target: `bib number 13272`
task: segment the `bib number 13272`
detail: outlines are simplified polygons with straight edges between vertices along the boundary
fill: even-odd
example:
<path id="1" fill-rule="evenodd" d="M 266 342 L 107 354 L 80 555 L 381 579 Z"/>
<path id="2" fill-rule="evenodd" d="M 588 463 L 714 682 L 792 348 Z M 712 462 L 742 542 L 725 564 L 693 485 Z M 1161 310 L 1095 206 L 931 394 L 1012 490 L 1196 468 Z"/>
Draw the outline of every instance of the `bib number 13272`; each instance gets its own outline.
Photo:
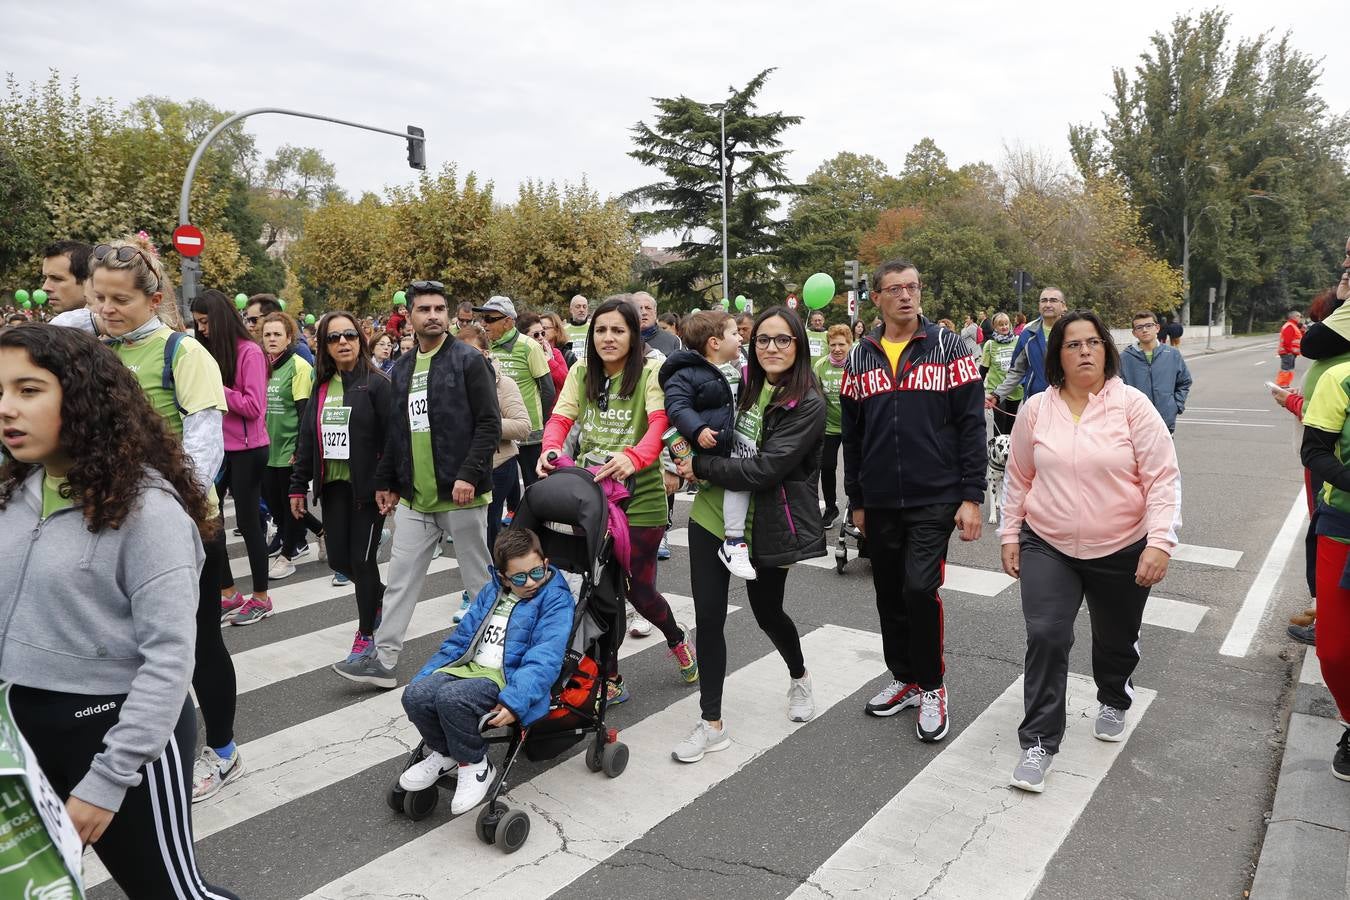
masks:
<path id="1" fill-rule="evenodd" d="M 351 411 L 349 407 L 324 408 L 321 428 L 324 458 L 335 460 L 346 460 L 350 458 L 349 420 Z"/>

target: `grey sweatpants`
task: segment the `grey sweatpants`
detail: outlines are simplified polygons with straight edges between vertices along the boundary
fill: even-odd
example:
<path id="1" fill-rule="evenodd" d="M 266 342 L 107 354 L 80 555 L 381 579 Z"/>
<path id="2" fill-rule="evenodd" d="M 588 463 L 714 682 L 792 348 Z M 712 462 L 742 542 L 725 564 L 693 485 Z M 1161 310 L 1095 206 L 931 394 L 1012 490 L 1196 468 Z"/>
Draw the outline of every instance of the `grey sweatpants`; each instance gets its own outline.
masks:
<path id="1" fill-rule="evenodd" d="M 395 529 L 389 566 L 388 584 L 383 600 L 382 619 L 374 637 L 379 662 L 391 668 L 396 664 L 436 546 L 448 534 L 454 542 L 455 555 L 464 586 L 472 599 L 487 582 L 489 558 L 486 542 L 487 506 L 432 514 L 418 512 L 400 503 L 394 514 Z"/>
<path id="2" fill-rule="evenodd" d="M 1140 659 L 1138 644 L 1142 615 L 1151 589 L 1135 584 L 1135 572 L 1146 543 L 1144 539 L 1103 558 L 1077 559 L 1057 550 L 1024 525 L 1020 536 L 1022 604 L 1027 632 L 1024 683 L 1025 716 L 1017 731 L 1022 749 L 1040 744 L 1049 754 L 1057 752 L 1066 727 L 1066 698 L 1069 654 L 1074 642 L 1074 621 L 1085 598 L 1090 611 L 1092 636 L 1092 663 L 1099 701 L 1122 711 L 1131 707 L 1133 692 L 1131 676 Z"/>

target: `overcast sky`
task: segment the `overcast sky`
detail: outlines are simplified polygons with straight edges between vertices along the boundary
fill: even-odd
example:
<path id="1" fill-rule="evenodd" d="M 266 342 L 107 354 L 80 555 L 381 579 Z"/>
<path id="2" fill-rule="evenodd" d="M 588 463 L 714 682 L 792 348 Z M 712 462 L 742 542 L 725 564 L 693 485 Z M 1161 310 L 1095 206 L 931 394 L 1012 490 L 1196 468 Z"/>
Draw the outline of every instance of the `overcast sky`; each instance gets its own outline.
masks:
<path id="1" fill-rule="evenodd" d="M 825 159 L 844 149 L 875 154 L 896 171 L 917 139 L 932 136 L 955 165 L 980 160 L 999 163 L 1005 144 L 1047 149 L 1066 161 L 1069 123 L 1100 123 L 1115 66 L 1133 67 L 1151 32 L 1168 29 L 1175 14 L 1201 7 L 1160 0 L 1108 4 L 1033 0 L 1017 4 L 979 0 L 804 3 L 760 0 L 666 3 L 564 0 L 548 3 L 238 0 L 217 4 L 0 0 L 0 67 L 24 81 L 43 80 L 52 66 L 79 79 L 84 94 L 127 101 L 152 92 L 179 100 L 199 97 L 228 110 L 280 105 L 402 130 L 409 123 L 426 128 L 430 170 L 451 161 L 496 183 L 497 197 L 510 200 L 524 178 L 575 182 L 584 175 L 603 196 L 617 194 L 653 178 L 628 156 L 631 124 L 652 117 L 651 97 L 680 95 L 714 103 L 765 67 L 778 67 L 761 95 L 760 108 L 801 115 L 804 122 L 786 133 L 791 175 L 801 179 Z M 1343 0 L 1228 0 L 1232 36 L 1291 30 L 1296 48 L 1324 60 L 1321 93 L 1335 112 L 1350 112 L 1350 30 Z M 410 180 L 403 143 L 389 137 L 293 118 L 262 116 L 247 124 L 265 154 L 283 143 L 317 146 L 336 164 L 341 184 L 352 193 Z"/>

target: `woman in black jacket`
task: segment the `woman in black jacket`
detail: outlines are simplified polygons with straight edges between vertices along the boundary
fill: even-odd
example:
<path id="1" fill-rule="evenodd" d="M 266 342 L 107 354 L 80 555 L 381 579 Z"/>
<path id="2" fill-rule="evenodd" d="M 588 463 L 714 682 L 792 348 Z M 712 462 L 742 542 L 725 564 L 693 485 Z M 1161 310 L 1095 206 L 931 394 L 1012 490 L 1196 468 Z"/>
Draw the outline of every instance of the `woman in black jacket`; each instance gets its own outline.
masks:
<path id="1" fill-rule="evenodd" d="M 317 503 L 321 504 L 329 565 L 336 572 L 348 574 L 355 586 L 359 623 L 352 654 L 368 652 L 384 591 L 376 561 L 383 521 L 375 501 L 375 473 L 390 426 L 391 389 L 388 379 L 372 366 L 365 339 L 353 315 L 338 310 L 325 315 L 318 324 L 315 387 L 300 428 L 290 490 L 291 513 L 298 519 L 305 515 L 307 487 L 314 482 Z"/>
<path id="2" fill-rule="evenodd" d="M 826 555 L 824 533 L 817 502 L 818 464 L 825 426 L 826 406 L 810 364 L 808 339 L 800 319 L 785 307 L 772 307 L 759 314 L 751 332 L 748 374 L 738 401 L 735 456 L 723 457 L 699 454 L 678 463 L 681 476 L 708 481 L 691 508 L 689 531 L 690 566 L 696 618 L 696 648 L 700 661 L 701 721 L 671 755 L 680 762 L 697 762 L 707 753 L 727 748 L 731 743 L 722 721 L 721 700 L 726 668 L 725 624 L 729 571 L 716 561 L 722 542 L 722 495 L 725 489 L 752 492 L 749 544 L 756 578 L 746 583 L 748 598 L 757 623 L 770 638 L 789 669 L 788 714 L 792 721 L 808 721 L 814 714 L 812 691 L 795 625 L 783 608 L 788 566 L 803 559 Z"/>

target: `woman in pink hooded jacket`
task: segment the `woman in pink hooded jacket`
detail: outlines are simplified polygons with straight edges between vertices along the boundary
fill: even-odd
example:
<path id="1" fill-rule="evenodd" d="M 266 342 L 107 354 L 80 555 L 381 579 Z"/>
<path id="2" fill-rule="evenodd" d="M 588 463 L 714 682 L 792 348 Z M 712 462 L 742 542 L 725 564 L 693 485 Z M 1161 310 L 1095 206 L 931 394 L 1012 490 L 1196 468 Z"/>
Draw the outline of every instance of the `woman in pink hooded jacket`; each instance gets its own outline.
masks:
<path id="1" fill-rule="evenodd" d="M 246 548 L 252 583 L 252 595 L 246 599 L 234 589 L 232 574 L 227 564 L 222 592 L 222 620 L 234 625 L 249 625 L 273 614 L 268 591 L 269 561 L 267 544 L 260 513 L 261 488 L 270 442 L 265 420 L 267 403 L 266 394 L 270 371 L 267 359 L 223 293 L 209 289 L 192 302 L 191 310 L 199 337 L 220 366 L 228 408 L 222 423 L 225 457 L 221 486 L 227 487 L 235 500 L 236 520 Z"/>
<path id="2" fill-rule="evenodd" d="M 1046 356 L 1048 389 L 1025 403 L 1017 416 L 1005 480 L 1000 532 L 1003 570 L 1020 581 L 1027 636 L 1024 684 L 1025 716 L 1018 730 L 1022 754 L 1010 784 L 1038 793 L 1065 731 L 1068 664 L 1075 618 L 1084 598 L 1091 612 L 1093 672 L 1099 705 L 1093 733 L 1101 741 L 1122 741 L 1133 694 L 1131 676 L 1139 661 L 1138 641 L 1143 612 L 1151 587 L 1164 578 L 1180 524 L 1180 478 L 1174 444 L 1163 421 L 1148 397 L 1119 379 L 1120 359 L 1105 325 L 1093 312 L 1080 310 L 1062 317 L 1049 334 Z"/>

